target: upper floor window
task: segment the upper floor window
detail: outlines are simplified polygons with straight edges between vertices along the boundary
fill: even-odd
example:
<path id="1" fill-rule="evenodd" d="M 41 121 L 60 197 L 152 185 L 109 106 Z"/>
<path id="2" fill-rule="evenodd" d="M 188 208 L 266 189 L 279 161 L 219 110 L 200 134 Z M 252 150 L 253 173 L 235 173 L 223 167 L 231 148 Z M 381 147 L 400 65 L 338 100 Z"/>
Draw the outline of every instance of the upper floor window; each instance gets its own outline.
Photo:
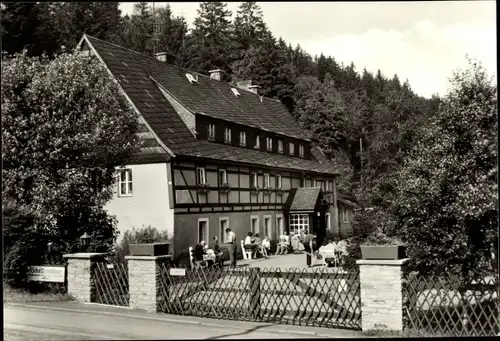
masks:
<path id="1" fill-rule="evenodd" d="M 332 181 L 326 181 L 326 191 L 331 191 L 333 186 L 332 185 Z"/>
<path id="2" fill-rule="evenodd" d="M 119 196 L 131 196 L 132 194 L 132 170 L 130 169 L 122 169 L 124 170 L 120 170 L 119 185 Z"/>
<path id="3" fill-rule="evenodd" d="M 257 188 L 258 187 L 257 178 L 258 180 L 257 175 L 257 173 L 251 173 L 250 178 L 250 185 L 253 189 L 253 187 Z"/>
<path id="4" fill-rule="evenodd" d="M 289 153 L 290 155 L 294 155 L 295 153 L 295 149 L 294 151 L 295 144 L 292 142 L 290 142 L 289 145 Z"/>
<path id="5" fill-rule="evenodd" d="M 219 169 L 219 186 L 224 184 L 228 183 L 227 178 L 227 171 L 223 169 Z"/>
<path id="6" fill-rule="evenodd" d="M 260 148 L 260 136 L 258 135 L 255 136 L 254 148 L 256 148 L 256 149 Z"/>
<path id="7" fill-rule="evenodd" d="M 267 137 L 266 140 L 266 149 L 269 151 L 273 150 L 272 149 L 272 137 Z"/>
<path id="8" fill-rule="evenodd" d="M 215 124 L 209 124 L 208 127 L 208 139 L 214 140 L 215 138 Z"/>
<path id="9" fill-rule="evenodd" d="M 242 131 L 240 131 L 240 145 L 242 146 L 246 146 L 246 132 Z"/>
<path id="10" fill-rule="evenodd" d="M 225 128 L 224 139 L 225 143 L 226 143 L 230 144 L 231 142 L 231 129 L 229 128 Z"/>
<path id="11" fill-rule="evenodd" d="M 283 153 L 283 142 L 282 140 L 278 140 L 278 151 L 279 153 Z"/>
<path id="12" fill-rule="evenodd" d="M 301 144 L 299 146 L 299 155 L 300 157 L 304 157 L 304 146 L 305 145 Z"/>
<path id="13" fill-rule="evenodd" d="M 271 186 L 270 175 L 267 173 L 265 173 L 264 176 L 264 188 L 270 188 Z"/>
<path id="14" fill-rule="evenodd" d="M 282 187 L 282 179 L 281 174 L 277 174 L 276 176 L 276 180 L 277 184 L 276 183 L 276 188 L 279 189 Z"/>
<path id="15" fill-rule="evenodd" d="M 205 168 L 201 167 L 197 168 L 197 178 L 198 184 L 205 184 L 206 182 Z"/>

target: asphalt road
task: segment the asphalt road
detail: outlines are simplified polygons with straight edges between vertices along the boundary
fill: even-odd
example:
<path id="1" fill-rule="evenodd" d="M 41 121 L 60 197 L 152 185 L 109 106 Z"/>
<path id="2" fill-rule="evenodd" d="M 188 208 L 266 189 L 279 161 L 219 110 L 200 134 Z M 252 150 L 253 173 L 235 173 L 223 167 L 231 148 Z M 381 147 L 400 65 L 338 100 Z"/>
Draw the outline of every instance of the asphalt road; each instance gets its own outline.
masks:
<path id="1" fill-rule="evenodd" d="M 101 340 L 112 339 L 116 340 L 135 339 L 220 339 L 243 338 L 304 338 L 305 334 L 282 332 L 274 332 L 266 329 L 270 326 L 259 324 L 252 324 L 246 325 L 232 321 L 222 321 L 216 320 L 219 325 L 203 325 L 180 321 L 165 321 L 160 319 L 138 318 L 137 314 L 107 315 L 85 311 L 69 310 L 65 311 L 48 309 L 34 306 L 17 306 L 4 304 L 4 339 L 9 341 L 28 340 L 46 341 L 51 340 Z M 308 338 L 316 336 L 308 335 Z"/>

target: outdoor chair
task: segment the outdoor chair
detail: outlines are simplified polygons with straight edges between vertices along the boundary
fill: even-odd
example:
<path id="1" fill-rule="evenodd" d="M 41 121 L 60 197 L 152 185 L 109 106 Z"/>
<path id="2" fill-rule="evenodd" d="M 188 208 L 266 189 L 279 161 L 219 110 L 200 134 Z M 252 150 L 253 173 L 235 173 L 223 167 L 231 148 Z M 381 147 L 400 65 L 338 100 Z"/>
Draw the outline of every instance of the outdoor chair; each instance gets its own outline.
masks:
<path id="1" fill-rule="evenodd" d="M 191 268 L 193 269 L 196 267 L 200 267 L 204 268 L 208 267 L 208 264 L 206 262 L 202 261 L 198 261 L 194 259 L 193 252 L 193 248 L 191 247 L 189 247 L 189 257 Z"/>
<path id="2" fill-rule="evenodd" d="M 244 245 L 244 241 L 242 239 L 241 242 L 241 247 L 242 251 L 243 259 L 252 259 L 252 250 L 247 250 Z"/>

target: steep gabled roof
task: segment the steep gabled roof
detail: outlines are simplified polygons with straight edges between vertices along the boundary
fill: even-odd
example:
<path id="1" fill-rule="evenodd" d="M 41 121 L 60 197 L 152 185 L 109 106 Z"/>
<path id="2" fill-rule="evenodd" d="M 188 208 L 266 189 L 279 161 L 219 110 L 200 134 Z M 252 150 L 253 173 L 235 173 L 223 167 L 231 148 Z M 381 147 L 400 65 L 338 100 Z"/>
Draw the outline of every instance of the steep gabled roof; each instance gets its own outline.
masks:
<path id="1" fill-rule="evenodd" d="M 259 96 L 247 91 L 239 91 L 243 94 L 237 98 L 231 92 L 231 85 L 202 76 L 198 77 L 199 85 L 190 84 L 185 76 L 186 70 L 102 40 L 84 34 L 84 38 L 117 80 L 127 96 L 140 113 L 145 122 L 170 154 L 207 159 L 232 161 L 281 168 L 332 174 L 337 172 L 317 147 L 312 146 L 311 150 L 312 156 L 311 160 L 220 144 L 196 139 L 151 77 L 158 82 L 184 106 L 193 113 L 202 112 L 208 115 L 298 138 L 306 139 L 308 138 L 279 101 L 263 98 L 262 104 Z"/>
<path id="2" fill-rule="evenodd" d="M 319 196 L 322 188 L 316 187 L 312 187 L 310 188 L 297 188 L 292 191 L 289 196 L 287 200 L 286 206 L 289 211 L 302 212 L 314 212 L 315 209 L 318 203 Z"/>

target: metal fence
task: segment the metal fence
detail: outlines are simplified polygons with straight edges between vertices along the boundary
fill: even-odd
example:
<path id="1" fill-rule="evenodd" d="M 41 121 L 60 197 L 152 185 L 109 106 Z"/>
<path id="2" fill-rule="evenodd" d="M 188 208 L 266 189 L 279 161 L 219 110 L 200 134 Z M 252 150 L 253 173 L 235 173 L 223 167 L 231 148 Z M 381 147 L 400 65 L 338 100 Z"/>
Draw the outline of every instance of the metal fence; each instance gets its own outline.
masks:
<path id="1" fill-rule="evenodd" d="M 406 329 L 416 329 L 438 335 L 455 336 L 493 336 L 498 334 L 500 330 L 500 303 L 498 295 L 498 277 L 486 278 L 468 283 L 464 283 L 459 277 L 450 275 L 438 277 L 431 277 L 417 276 L 409 274 L 403 286 L 404 308 L 404 323 Z"/>
<path id="2" fill-rule="evenodd" d="M 127 263 L 120 262 L 114 263 L 100 262 L 96 262 L 94 271 L 95 277 L 95 295 L 94 302 L 102 304 L 121 306 L 128 306 L 130 297 L 129 292 L 129 280 Z"/>
<path id="3" fill-rule="evenodd" d="M 163 264 L 160 268 L 160 280 L 161 296 L 159 303 L 162 311 L 173 314 L 198 316 L 222 319 L 244 320 L 301 325 L 356 329 L 361 329 L 361 313 L 359 281 L 359 272 L 354 270 L 350 272 L 336 271 L 324 268 L 312 270 L 306 269 L 213 268 L 175 269 Z"/>

